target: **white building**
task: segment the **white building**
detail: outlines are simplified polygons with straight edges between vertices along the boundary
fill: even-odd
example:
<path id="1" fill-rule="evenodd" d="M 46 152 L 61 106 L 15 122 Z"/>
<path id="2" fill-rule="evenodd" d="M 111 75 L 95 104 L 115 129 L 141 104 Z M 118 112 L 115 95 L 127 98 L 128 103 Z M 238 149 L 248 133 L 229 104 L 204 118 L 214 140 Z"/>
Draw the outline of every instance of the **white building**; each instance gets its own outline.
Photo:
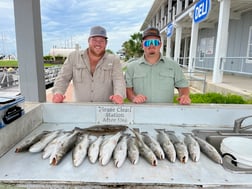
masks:
<path id="1" fill-rule="evenodd" d="M 159 28 L 161 32 L 163 44 L 162 50 L 164 55 L 171 57 L 178 61 L 181 64 L 188 66 L 188 71 L 192 71 L 197 68 L 201 69 L 212 70 L 213 72 L 213 82 L 218 83 L 222 81 L 223 72 L 228 72 L 238 74 L 252 75 L 252 0 L 187 0 L 155 0 L 141 28 L 143 30 L 150 26 L 153 26 Z M 195 18 L 204 14 L 207 10 L 208 7 L 209 9 L 206 19 L 200 22 L 194 22 Z M 168 38 L 167 34 L 171 35 Z"/>
<path id="2" fill-rule="evenodd" d="M 75 48 L 54 48 L 50 49 L 49 55 L 54 57 L 57 56 L 68 57 L 68 55 L 72 52 L 76 50 L 80 50 L 80 47 L 78 43 L 77 45 L 76 43 Z"/>

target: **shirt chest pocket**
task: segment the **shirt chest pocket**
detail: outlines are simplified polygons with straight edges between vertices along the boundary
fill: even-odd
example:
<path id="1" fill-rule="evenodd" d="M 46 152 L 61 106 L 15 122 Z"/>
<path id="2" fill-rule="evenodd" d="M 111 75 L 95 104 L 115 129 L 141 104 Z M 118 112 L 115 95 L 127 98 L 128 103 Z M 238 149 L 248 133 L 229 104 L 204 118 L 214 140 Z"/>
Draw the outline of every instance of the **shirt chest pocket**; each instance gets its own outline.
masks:
<path id="1" fill-rule="evenodd" d="M 104 82 L 108 82 L 112 80 L 112 70 L 113 72 L 112 66 L 105 66 L 100 69 L 101 73 L 99 73 L 100 76 L 103 81 Z"/>
<path id="2" fill-rule="evenodd" d="M 141 91 L 143 91 L 145 88 L 145 86 L 149 86 L 148 85 L 146 77 L 146 74 L 144 73 L 135 73 L 133 76 L 133 85 L 136 90 L 139 89 Z"/>
<path id="3" fill-rule="evenodd" d="M 76 82 L 83 82 L 84 80 L 85 75 L 88 75 L 84 73 L 87 72 L 87 67 L 85 66 L 76 66 L 75 68 L 74 66 L 73 73 L 73 80 Z"/>
<path id="4" fill-rule="evenodd" d="M 174 76 L 172 72 L 168 71 L 166 72 L 161 72 L 159 73 L 159 77 L 160 89 L 165 90 L 169 90 L 173 88 L 174 88 Z"/>

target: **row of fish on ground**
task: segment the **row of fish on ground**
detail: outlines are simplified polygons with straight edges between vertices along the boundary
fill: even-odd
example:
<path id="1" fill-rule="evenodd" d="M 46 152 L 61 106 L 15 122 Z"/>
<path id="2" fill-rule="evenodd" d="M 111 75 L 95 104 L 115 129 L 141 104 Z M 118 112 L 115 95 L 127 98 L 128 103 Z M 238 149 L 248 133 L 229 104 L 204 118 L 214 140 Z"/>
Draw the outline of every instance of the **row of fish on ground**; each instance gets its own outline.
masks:
<path id="1" fill-rule="evenodd" d="M 186 163 L 190 157 L 193 162 L 199 161 L 201 152 L 217 163 L 222 164 L 222 157 L 215 148 L 204 140 L 190 133 L 184 133 L 185 139 L 181 140 L 171 131 L 167 131 L 163 129 L 156 129 L 156 137 L 151 136 L 148 132 L 141 132 L 137 129 L 133 129 L 126 126 L 96 126 L 84 129 L 76 128 L 70 131 L 57 130 L 49 131 L 44 131 L 25 140 L 16 148 L 15 152 L 26 152 L 37 153 L 42 152 L 42 159 L 49 159 L 50 165 L 58 165 L 59 163 L 68 152 L 72 151 L 72 161 L 74 166 L 76 167 L 80 166 L 86 157 L 89 159 L 90 163 L 96 163 L 98 160 L 101 165 L 107 165 L 112 158 L 116 167 L 121 167 L 127 158 L 129 159 L 132 164 L 137 164 L 141 156 L 153 166 L 158 166 L 158 160 L 168 159 L 169 161 L 174 163 L 178 159 L 181 163 Z M 96 138 L 91 139 L 94 134 Z"/>

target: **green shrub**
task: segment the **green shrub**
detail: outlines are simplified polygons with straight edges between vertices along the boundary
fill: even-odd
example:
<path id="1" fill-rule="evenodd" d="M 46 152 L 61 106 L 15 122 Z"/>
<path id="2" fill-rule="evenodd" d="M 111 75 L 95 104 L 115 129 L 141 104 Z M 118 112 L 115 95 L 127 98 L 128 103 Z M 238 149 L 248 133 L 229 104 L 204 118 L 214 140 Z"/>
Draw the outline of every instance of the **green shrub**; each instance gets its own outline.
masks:
<path id="1" fill-rule="evenodd" d="M 199 94 L 195 93 L 197 94 L 190 94 L 191 102 L 194 103 L 205 103 L 222 104 L 252 104 L 252 99 L 250 100 L 246 100 L 242 97 L 238 95 L 229 94 L 225 95 L 218 93 L 213 93 Z M 177 96 L 174 97 L 174 102 L 178 102 L 176 100 Z"/>

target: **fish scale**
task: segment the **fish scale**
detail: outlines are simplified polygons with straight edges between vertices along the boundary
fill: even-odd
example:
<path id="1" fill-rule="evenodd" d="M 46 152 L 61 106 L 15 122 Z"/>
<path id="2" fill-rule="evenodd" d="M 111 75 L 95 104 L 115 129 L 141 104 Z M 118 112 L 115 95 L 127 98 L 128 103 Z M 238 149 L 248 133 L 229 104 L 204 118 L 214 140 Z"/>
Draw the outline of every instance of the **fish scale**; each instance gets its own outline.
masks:
<path id="1" fill-rule="evenodd" d="M 99 161 L 101 165 L 107 165 L 110 160 L 112 156 L 114 149 L 116 146 L 118 141 L 121 136 L 121 132 L 120 132 L 116 133 L 116 134 L 106 138 L 102 143 L 100 147 L 99 156 Z"/>
<path id="2" fill-rule="evenodd" d="M 95 141 L 93 141 L 90 145 L 88 149 L 88 156 L 91 163 L 95 163 L 97 160 L 98 159 L 100 146 L 104 138 L 104 136 L 98 136 Z"/>
<path id="3" fill-rule="evenodd" d="M 42 155 L 42 159 L 46 159 L 49 158 L 57 146 L 59 142 L 60 144 L 61 140 L 69 135 L 69 133 L 62 133 L 64 134 L 60 135 L 51 141 L 44 149 Z"/>
<path id="4" fill-rule="evenodd" d="M 148 147 L 150 147 L 150 148 L 159 159 L 162 160 L 165 158 L 165 155 L 163 150 L 157 140 L 155 139 L 146 132 L 144 132 L 142 133 L 143 137 L 143 140 Z"/>
<path id="5" fill-rule="evenodd" d="M 167 157 L 167 158 L 169 161 L 174 163 L 176 160 L 176 152 L 175 148 L 168 135 L 162 130 L 157 130 L 158 134 L 157 135 L 157 139 L 164 151 Z"/>
<path id="6" fill-rule="evenodd" d="M 49 133 L 49 131 L 44 131 L 42 132 L 37 134 L 30 137 L 19 145 L 16 149 L 15 151 L 16 153 L 26 151 L 28 151 L 31 146 L 36 143 L 40 140 L 41 140 L 42 137 Z"/>
<path id="7" fill-rule="evenodd" d="M 73 149 L 72 153 L 72 157 L 73 165 L 76 167 L 80 166 L 81 164 L 84 160 L 87 154 L 87 152 L 89 145 L 89 135 L 87 134 L 83 134 L 79 139 L 78 141 L 77 139 L 77 143 Z"/>
<path id="8" fill-rule="evenodd" d="M 137 164 L 139 160 L 139 151 L 138 147 L 136 143 L 136 138 L 132 136 L 131 135 L 128 139 L 127 144 L 127 149 L 128 149 L 127 153 L 128 157 L 132 164 Z"/>
<path id="9" fill-rule="evenodd" d="M 192 136 L 196 139 L 200 146 L 201 151 L 205 154 L 211 159 L 217 163 L 222 164 L 223 162 L 222 158 L 220 154 L 218 152 L 212 145 L 200 138 L 196 136 Z"/>
<path id="10" fill-rule="evenodd" d="M 200 157 L 200 148 L 199 143 L 190 135 L 192 134 L 185 134 L 184 133 L 185 137 L 184 141 L 187 146 L 190 158 L 193 159 L 191 160 L 195 162 L 199 161 Z"/>
<path id="11" fill-rule="evenodd" d="M 187 147 L 184 142 L 179 140 L 175 134 L 171 132 L 168 132 L 170 138 L 175 148 L 177 157 L 178 158 L 180 162 L 185 163 L 189 160 L 188 159 L 189 154 L 187 148 Z"/>
<path id="12" fill-rule="evenodd" d="M 115 148 L 113 153 L 114 163 L 117 168 L 121 167 L 125 161 L 125 160 L 127 156 L 127 137 L 129 136 L 122 136 Z"/>
<path id="13" fill-rule="evenodd" d="M 145 158 L 145 160 L 151 164 L 153 166 L 157 166 L 158 162 L 158 161 L 154 153 L 144 142 L 142 138 L 142 135 L 140 133 L 133 129 L 129 129 L 135 134 L 137 143 L 139 150 L 140 155 Z"/>
<path id="14" fill-rule="evenodd" d="M 61 131 L 59 130 L 55 130 L 57 131 L 53 131 L 43 136 L 38 142 L 34 144 L 29 148 L 29 152 L 35 153 L 40 152 L 44 149 L 47 145 L 48 144 L 55 138 L 58 136 Z"/>
<path id="15" fill-rule="evenodd" d="M 61 141 L 54 150 L 50 157 L 50 164 L 53 165 L 58 165 L 59 163 L 62 159 L 73 147 L 77 139 L 77 135 L 79 132 L 75 130 L 74 129 L 73 133 L 66 137 L 62 140 Z"/>

